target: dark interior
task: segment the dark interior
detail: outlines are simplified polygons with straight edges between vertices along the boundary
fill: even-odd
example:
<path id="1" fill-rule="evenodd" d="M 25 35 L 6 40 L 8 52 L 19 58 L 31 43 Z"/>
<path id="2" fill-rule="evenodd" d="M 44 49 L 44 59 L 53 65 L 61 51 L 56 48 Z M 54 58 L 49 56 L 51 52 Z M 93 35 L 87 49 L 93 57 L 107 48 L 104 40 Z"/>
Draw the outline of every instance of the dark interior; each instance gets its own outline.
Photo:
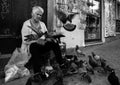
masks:
<path id="1" fill-rule="evenodd" d="M 43 17 L 42 15 L 42 20 L 47 26 L 47 0 L 3 0 L 3 1 L 1 0 L 0 3 L 0 44 L 1 42 L 0 47 L 0 52 L 3 53 L 11 53 L 16 47 L 20 47 L 21 45 L 21 29 L 24 21 L 30 18 L 31 16 L 31 9 L 34 5 L 38 5 L 42 7 L 43 7 L 44 11 L 45 11 Z"/>

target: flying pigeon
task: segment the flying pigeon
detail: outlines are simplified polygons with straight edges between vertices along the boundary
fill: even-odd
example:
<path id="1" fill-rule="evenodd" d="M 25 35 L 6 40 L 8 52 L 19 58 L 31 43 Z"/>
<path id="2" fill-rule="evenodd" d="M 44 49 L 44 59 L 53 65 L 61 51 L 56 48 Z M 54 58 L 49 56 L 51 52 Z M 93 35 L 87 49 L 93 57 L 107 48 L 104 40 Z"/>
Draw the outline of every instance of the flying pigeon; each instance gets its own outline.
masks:
<path id="1" fill-rule="evenodd" d="M 68 20 L 71 24 L 72 20 L 76 14 L 80 14 L 78 12 L 76 13 L 69 13 L 71 14 L 66 13 L 60 9 L 58 10 L 55 6 L 55 13 L 59 20 L 64 24 L 66 24 L 66 23 Z"/>

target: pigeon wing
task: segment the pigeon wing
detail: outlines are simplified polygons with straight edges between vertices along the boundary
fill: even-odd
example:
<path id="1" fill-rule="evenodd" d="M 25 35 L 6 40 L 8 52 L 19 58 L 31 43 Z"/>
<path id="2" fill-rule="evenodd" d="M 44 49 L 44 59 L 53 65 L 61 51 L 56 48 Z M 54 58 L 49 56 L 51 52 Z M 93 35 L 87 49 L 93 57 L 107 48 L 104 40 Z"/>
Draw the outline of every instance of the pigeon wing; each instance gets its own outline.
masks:
<path id="1" fill-rule="evenodd" d="M 55 13 L 59 20 L 64 24 L 65 24 L 67 20 L 67 16 L 66 13 L 59 9 L 55 8 Z"/>
<path id="2" fill-rule="evenodd" d="M 72 20 L 75 16 L 76 14 L 80 14 L 78 13 L 72 13 L 68 15 L 67 18 L 68 21 L 72 22 Z"/>

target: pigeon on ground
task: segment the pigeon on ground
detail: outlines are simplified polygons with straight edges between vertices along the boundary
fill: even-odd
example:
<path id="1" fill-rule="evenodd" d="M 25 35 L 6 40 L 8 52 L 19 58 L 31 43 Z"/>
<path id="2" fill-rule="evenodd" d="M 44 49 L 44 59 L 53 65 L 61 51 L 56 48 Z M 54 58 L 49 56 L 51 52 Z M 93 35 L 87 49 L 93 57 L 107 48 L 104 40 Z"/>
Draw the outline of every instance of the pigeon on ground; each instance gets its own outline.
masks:
<path id="1" fill-rule="evenodd" d="M 95 60 L 100 60 L 101 57 L 93 52 L 91 52 L 92 56 Z"/>
<path id="2" fill-rule="evenodd" d="M 61 78 L 57 79 L 57 81 L 52 85 L 64 85 L 63 80 L 63 78 Z"/>
<path id="3" fill-rule="evenodd" d="M 112 71 L 108 76 L 107 78 L 110 84 L 113 85 L 120 85 L 119 79 L 118 78 L 115 73 L 115 70 L 112 70 Z"/>
<path id="4" fill-rule="evenodd" d="M 76 45 L 75 50 L 75 51 L 78 57 L 79 56 L 85 56 L 85 55 L 80 49 L 78 45 Z"/>
<path id="5" fill-rule="evenodd" d="M 88 61 L 90 65 L 91 65 L 93 69 L 97 67 L 100 67 L 99 63 L 90 55 L 88 55 L 89 61 Z"/>

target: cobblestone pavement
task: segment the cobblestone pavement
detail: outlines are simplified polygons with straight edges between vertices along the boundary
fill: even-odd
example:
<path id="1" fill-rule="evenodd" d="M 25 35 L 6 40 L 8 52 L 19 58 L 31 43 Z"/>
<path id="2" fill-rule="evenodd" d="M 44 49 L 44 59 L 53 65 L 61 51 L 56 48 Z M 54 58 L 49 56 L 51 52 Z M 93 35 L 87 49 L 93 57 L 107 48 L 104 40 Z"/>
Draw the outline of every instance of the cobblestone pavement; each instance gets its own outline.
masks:
<path id="1" fill-rule="evenodd" d="M 112 42 L 99 45 L 95 46 L 91 46 L 82 48 L 81 49 L 86 55 L 85 59 L 87 60 L 88 58 L 86 57 L 90 54 L 92 53 L 90 52 L 94 52 L 99 55 L 106 60 L 107 60 L 107 62 L 110 66 L 114 68 L 116 72 L 116 74 L 119 78 L 120 80 L 120 39 L 118 40 L 112 41 Z M 64 85 L 110 85 L 108 81 L 107 80 L 107 75 L 100 74 L 96 72 L 94 75 L 91 75 L 92 81 L 92 83 L 88 83 L 84 81 L 80 80 L 80 76 L 81 75 L 77 74 L 70 76 L 64 78 Z M 24 85 L 25 81 L 26 83 L 27 78 L 21 78 L 6 84 L 4 85 Z M 51 82 L 53 81 L 51 80 L 49 81 L 44 85 L 54 85 Z M 73 49 L 70 53 L 74 52 Z"/>

